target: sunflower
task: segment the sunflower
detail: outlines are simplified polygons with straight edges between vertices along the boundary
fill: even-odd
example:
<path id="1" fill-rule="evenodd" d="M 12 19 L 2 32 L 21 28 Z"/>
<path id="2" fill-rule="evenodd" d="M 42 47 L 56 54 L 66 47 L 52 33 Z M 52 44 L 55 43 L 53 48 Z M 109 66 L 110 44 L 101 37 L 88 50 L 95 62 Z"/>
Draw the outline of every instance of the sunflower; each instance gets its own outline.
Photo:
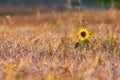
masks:
<path id="1" fill-rule="evenodd" d="M 88 39 L 90 35 L 90 33 L 87 29 L 83 28 L 79 30 L 78 35 L 80 41 L 84 41 Z"/>

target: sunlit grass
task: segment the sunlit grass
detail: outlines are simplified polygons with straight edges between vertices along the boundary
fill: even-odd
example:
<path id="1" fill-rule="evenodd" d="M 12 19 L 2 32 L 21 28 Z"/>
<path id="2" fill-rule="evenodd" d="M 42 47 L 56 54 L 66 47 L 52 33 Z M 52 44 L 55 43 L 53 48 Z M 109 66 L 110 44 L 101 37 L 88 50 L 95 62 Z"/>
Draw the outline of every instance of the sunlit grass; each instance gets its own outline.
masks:
<path id="1" fill-rule="evenodd" d="M 120 16 L 120 12 L 113 11 L 109 10 L 111 11 L 103 11 L 93 12 L 95 11 L 75 12 L 67 12 L 59 13 L 55 12 L 50 15 L 45 15 L 49 18 L 47 20 L 45 16 L 45 18 L 37 19 L 36 14 L 32 17 L 28 17 L 24 19 L 26 20 L 22 20 L 24 18 L 22 17 L 16 16 L 18 17 L 7 16 L 3 18 L 0 27 L 0 80 L 119 80 L 120 78 L 120 51 L 119 46 L 120 42 L 119 33 L 120 27 L 119 20 L 116 16 Z M 88 27 L 87 27 L 89 31 L 93 33 L 89 37 L 87 34 L 87 40 L 86 44 L 83 43 L 80 48 L 75 49 L 74 47 L 76 42 L 79 40 L 78 37 L 77 33 L 82 26 L 82 19 L 84 18 L 88 20 Z M 92 14 L 96 13 L 96 15 Z M 87 31 L 85 30 L 85 32 L 89 32 Z M 101 17 L 97 16 L 100 15 Z M 21 24 L 19 24 L 20 22 L 21 21 Z"/>

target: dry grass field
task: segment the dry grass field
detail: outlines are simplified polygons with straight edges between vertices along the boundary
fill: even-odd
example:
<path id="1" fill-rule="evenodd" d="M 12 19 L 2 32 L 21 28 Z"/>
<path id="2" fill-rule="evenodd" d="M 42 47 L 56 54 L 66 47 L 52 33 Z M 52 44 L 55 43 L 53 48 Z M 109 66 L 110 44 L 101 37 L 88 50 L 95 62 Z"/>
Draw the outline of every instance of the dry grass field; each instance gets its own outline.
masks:
<path id="1" fill-rule="evenodd" d="M 17 15 L 11 16 L 9 15 L 0 17 L 0 80 L 120 80 L 120 12 L 119 10 L 115 10 L 109 9 L 111 10 L 87 10 L 79 12 L 68 11 L 64 12 L 57 12 L 53 11 L 49 13 L 44 13 L 44 14 L 37 11 L 36 12 L 35 14 L 31 15 Z M 88 40 L 89 42 L 85 48 L 80 48 L 75 49 L 75 43 L 79 41 L 77 33 L 81 27 L 82 29 L 83 23 L 90 32 L 91 34 Z M 84 23 L 83 22 L 85 19 Z"/>

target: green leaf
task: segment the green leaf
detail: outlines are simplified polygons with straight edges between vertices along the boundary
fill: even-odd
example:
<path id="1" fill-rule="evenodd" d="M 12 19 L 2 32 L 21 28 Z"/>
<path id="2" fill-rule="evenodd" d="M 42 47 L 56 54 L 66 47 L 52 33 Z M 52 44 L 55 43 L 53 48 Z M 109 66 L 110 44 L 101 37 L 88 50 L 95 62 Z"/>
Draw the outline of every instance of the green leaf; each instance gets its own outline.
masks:
<path id="1" fill-rule="evenodd" d="M 80 43 L 81 42 L 77 42 L 75 45 L 75 49 L 79 47 Z"/>

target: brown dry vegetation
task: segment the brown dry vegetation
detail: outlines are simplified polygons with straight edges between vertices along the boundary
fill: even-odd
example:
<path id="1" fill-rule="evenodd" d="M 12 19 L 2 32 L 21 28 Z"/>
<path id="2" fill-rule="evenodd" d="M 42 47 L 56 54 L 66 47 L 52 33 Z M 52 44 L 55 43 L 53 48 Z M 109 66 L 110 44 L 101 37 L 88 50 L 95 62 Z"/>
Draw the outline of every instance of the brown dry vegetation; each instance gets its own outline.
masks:
<path id="1" fill-rule="evenodd" d="M 0 18 L 0 80 L 120 80 L 120 34 L 120 20 L 119 15 L 120 17 L 120 11 L 118 10 L 108 10 L 106 11 L 102 10 L 98 11 L 86 10 L 87 11 L 77 12 L 54 12 L 42 14 L 41 13 L 37 11 L 36 14 L 23 16 L 19 15 L 13 16 L 5 16 Z M 82 25 L 82 19 L 86 19 L 87 21 L 87 27 L 90 31 L 92 34 L 89 39 L 90 43 L 89 42 L 89 47 L 82 50 L 78 49 L 74 49 L 75 44 L 78 40 L 77 33 L 79 29 Z"/>

